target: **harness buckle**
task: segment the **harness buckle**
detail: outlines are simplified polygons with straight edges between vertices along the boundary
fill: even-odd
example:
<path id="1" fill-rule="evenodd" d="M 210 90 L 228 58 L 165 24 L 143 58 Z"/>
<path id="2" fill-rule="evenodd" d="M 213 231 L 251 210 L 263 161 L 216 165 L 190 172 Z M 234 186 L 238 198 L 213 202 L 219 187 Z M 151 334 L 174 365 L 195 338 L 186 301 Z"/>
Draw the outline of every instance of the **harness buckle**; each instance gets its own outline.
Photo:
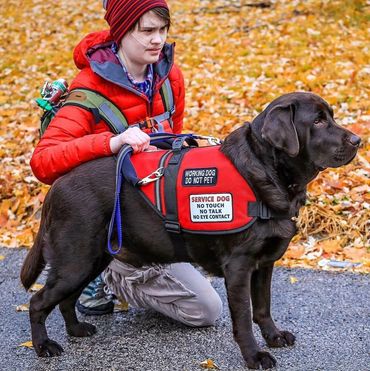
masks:
<path id="1" fill-rule="evenodd" d="M 149 116 L 146 120 L 147 126 L 147 128 L 151 130 L 151 132 L 158 132 L 158 122 L 154 119 L 156 118 L 150 117 Z"/>
<path id="2" fill-rule="evenodd" d="M 160 167 L 150 174 L 144 178 L 140 180 L 137 184 L 140 185 L 145 185 L 158 180 L 159 179 L 164 175 L 164 171 L 165 169 L 164 167 Z"/>
<path id="3" fill-rule="evenodd" d="M 158 130 L 158 124 L 155 118 L 149 117 L 145 118 L 147 119 L 130 126 L 137 126 L 141 129 L 148 129 L 152 132 L 157 132 Z"/>
<path id="4" fill-rule="evenodd" d="M 259 202 L 259 217 L 264 220 L 272 219 L 271 218 L 271 212 L 269 208 L 263 202 Z"/>
<path id="5" fill-rule="evenodd" d="M 196 137 L 202 140 L 207 140 L 210 145 L 218 145 L 222 144 L 222 140 L 218 138 L 212 136 L 208 136 L 198 135 Z"/>
<path id="6" fill-rule="evenodd" d="M 181 228 L 179 223 L 178 222 L 166 220 L 164 224 L 165 228 L 168 232 L 179 234 L 181 233 Z"/>

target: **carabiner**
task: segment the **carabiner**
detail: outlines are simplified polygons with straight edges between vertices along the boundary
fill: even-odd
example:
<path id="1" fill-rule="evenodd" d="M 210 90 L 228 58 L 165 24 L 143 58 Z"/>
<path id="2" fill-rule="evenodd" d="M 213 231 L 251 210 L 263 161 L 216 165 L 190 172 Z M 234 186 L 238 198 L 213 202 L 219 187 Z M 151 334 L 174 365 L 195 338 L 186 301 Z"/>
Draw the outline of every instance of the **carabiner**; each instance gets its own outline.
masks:
<path id="1" fill-rule="evenodd" d="M 137 184 L 140 185 L 145 185 L 152 182 L 156 181 L 161 178 L 164 174 L 164 167 L 160 167 L 150 174 L 144 178 L 140 180 Z"/>

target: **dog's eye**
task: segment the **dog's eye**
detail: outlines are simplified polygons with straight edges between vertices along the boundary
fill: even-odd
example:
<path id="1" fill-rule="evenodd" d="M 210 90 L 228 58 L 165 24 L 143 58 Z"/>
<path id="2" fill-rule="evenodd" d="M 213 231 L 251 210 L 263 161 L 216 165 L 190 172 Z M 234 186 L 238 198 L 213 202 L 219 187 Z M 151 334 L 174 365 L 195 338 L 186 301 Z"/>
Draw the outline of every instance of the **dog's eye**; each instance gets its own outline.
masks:
<path id="1" fill-rule="evenodd" d="M 326 122 L 325 121 L 323 118 L 318 118 L 314 121 L 313 125 L 314 123 L 314 126 L 319 127 L 324 126 Z"/>

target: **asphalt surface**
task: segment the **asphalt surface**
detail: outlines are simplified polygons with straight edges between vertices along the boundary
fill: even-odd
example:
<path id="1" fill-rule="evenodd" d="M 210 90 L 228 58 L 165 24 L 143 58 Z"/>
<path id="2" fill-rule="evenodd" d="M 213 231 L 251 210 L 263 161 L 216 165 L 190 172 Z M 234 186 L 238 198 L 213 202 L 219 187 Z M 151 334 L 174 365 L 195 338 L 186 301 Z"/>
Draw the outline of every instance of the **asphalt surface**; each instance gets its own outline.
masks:
<path id="1" fill-rule="evenodd" d="M 185 371 L 202 370 L 200 363 L 210 357 L 223 370 L 231 371 L 246 370 L 239 350 L 232 337 L 231 325 L 223 279 L 213 279 L 212 283 L 224 301 L 224 312 L 215 327 L 198 329 L 189 328 L 152 311 L 131 308 L 126 312 L 97 317 L 84 318 L 98 327 L 98 333 L 89 338 L 73 338 L 66 335 L 61 315 L 58 310 L 53 311 L 46 323 L 50 338 L 59 342 L 65 351 L 61 357 L 41 359 L 36 356 L 33 350 L 19 345 L 30 340 L 28 312 L 17 312 L 15 306 L 28 303 L 30 296 L 21 286 L 18 276 L 26 250 L 0 248 L 0 254 L 6 257 L 0 263 L 0 371 L 17 370 L 86 370 Z M 280 327 L 295 333 L 297 340 L 295 347 L 269 350 L 279 363 L 275 370 L 298 371 L 370 371 L 370 276 L 346 273 L 335 273 L 309 270 L 277 268 L 274 273 L 273 288 L 273 316 Z M 258 330 L 254 328 L 257 340 L 263 349 L 268 350 Z M 296 278 L 298 282 L 292 283 L 291 276 Z M 37 281 L 42 284 L 43 277 Z"/>

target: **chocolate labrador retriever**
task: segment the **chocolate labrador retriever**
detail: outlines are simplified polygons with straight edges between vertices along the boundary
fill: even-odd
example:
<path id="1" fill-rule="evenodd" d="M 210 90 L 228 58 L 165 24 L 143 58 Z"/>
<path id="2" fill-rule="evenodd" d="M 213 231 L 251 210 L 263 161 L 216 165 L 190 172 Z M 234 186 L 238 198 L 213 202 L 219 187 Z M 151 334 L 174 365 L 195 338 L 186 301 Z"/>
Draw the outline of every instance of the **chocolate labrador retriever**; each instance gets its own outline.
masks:
<path id="1" fill-rule="evenodd" d="M 296 338 L 290 332 L 281 330 L 275 324 L 270 313 L 271 281 L 274 262 L 283 255 L 296 231 L 295 221 L 291 216 L 296 215 L 306 199 L 306 186 L 320 171 L 330 167 L 338 167 L 349 163 L 355 156 L 360 144 L 360 138 L 334 122 L 332 108 L 322 98 L 310 93 L 297 92 L 284 95 L 275 100 L 250 123 L 244 125 L 227 136 L 220 149 L 249 183 L 260 200 L 274 213 L 286 217 L 268 218 L 259 218 L 247 229 L 237 233 L 220 235 L 198 235 L 182 233 L 189 259 L 214 274 L 224 277 L 232 320 L 234 337 L 249 368 L 271 368 L 277 363 L 272 356 L 259 348 L 252 331 L 252 320 L 257 323 L 268 346 L 281 347 L 293 345 Z M 38 356 L 58 356 L 63 350 L 60 345 L 48 337 L 44 321 L 57 304 L 64 318 L 68 334 L 74 336 L 91 336 L 95 331 L 95 326 L 78 320 L 75 311 L 75 303 L 83 288 L 103 270 L 113 258 L 106 250 L 107 238 L 107 229 L 113 208 L 115 184 L 115 161 L 113 157 L 100 159 L 84 164 L 57 180 L 48 192 L 43 209 L 40 228 L 33 247 L 26 258 L 21 271 L 21 281 L 28 290 L 46 265 L 50 267 L 45 286 L 30 299 L 30 317 L 33 345 Z M 179 260 L 174 252 L 172 241 L 163 225 L 163 221 L 143 199 L 134 187 L 125 183 L 122 190 L 124 241 L 124 250 L 114 258 L 138 266 L 144 263 L 171 263 Z"/>

